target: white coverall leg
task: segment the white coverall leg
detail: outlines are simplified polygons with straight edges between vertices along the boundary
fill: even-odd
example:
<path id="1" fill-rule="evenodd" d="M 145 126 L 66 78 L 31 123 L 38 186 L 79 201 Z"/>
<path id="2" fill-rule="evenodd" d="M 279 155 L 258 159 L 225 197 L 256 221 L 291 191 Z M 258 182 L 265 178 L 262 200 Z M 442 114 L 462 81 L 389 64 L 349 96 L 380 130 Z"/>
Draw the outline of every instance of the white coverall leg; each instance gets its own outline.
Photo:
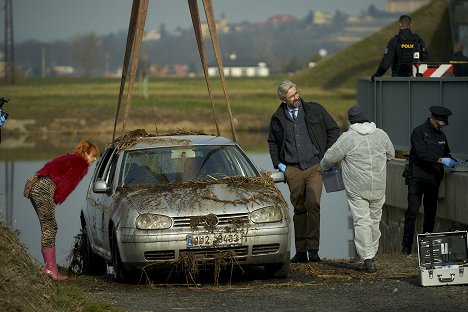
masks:
<path id="1" fill-rule="evenodd" d="M 357 252 L 360 257 L 365 260 L 374 258 L 378 250 L 381 233 L 379 227 L 382 214 L 382 207 L 385 202 L 385 195 L 377 197 L 381 198 L 373 199 L 375 198 L 367 199 L 359 195 L 359 194 L 347 191 L 347 196 L 348 202 L 353 218 L 355 238 L 354 239 Z"/>

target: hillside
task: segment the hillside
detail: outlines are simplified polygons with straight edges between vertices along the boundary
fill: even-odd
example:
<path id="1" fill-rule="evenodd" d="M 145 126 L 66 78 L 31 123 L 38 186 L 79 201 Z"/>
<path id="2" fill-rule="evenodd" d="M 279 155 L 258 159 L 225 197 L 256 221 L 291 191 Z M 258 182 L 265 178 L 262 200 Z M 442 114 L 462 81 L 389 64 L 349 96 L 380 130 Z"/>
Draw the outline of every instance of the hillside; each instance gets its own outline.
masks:
<path id="1" fill-rule="evenodd" d="M 320 87 L 327 89 L 342 88 L 354 88 L 356 79 L 362 77 L 369 77 L 374 73 L 378 66 L 386 46 L 389 40 L 398 33 L 398 20 L 395 21 L 380 30 L 358 42 L 348 47 L 341 50 L 335 54 L 319 63 L 316 67 L 304 70 L 295 75 L 294 80 L 301 85 Z M 413 22 L 412 30 L 423 38 L 426 44 L 429 54 L 429 61 L 436 62 L 447 61 L 451 55 L 452 51 L 452 39 L 449 18 L 448 5 L 446 0 L 433 0 L 432 2 L 416 11 L 410 15 Z M 390 69 L 385 75 L 391 75 Z"/>

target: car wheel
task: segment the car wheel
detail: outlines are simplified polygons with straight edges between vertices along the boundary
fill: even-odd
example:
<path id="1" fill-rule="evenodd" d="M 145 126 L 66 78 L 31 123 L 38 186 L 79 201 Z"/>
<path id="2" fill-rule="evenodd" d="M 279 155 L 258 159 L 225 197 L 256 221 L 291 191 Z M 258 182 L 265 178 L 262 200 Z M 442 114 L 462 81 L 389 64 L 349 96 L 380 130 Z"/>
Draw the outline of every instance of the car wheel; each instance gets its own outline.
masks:
<path id="1" fill-rule="evenodd" d="M 87 226 L 83 226 L 82 231 L 84 245 L 83 252 L 82 265 L 82 269 L 84 274 L 95 275 L 104 275 L 106 272 L 106 260 L 98 256 L 93 252 L 87 232 L 86 227 Z"/>
<path id="2" fill-rule="evenodd" d="M 287 278 L 289 273 L 290 262 L 288 260 L 286 263 L 268 264 L 264 266 L 265 270 L 265 274 L 266 274 L 268 278 Z"/>
<path id="3" fill-rule="evenodd" d="M 117 281 L 122 282 L 126 280 L 128 276 L 128 273 L 122 264 L 119 251 L 115 232 L 113 232 L 111 244 L 112 255 L 113 275 L 114 279 Z"/>

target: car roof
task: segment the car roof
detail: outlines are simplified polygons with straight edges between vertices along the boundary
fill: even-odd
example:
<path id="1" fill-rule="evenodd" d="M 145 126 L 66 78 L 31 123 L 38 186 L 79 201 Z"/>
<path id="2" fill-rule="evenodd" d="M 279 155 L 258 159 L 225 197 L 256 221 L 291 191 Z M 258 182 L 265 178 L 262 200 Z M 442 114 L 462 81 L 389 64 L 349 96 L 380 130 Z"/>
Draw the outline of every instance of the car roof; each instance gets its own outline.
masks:
<path id="1" fill-rule="evenodd" d="M 235 145 L 235 143 L 230 139 L 221 136 L 207 135 L 164 135 L 160 136 L 154 135 L 148 135 L 144 136 L 135 136 L 130 139 L 132 140 L 125 140 L 118 143 L 121 150 L 132 150 L 149 148 L 173 146 L 182 146 L 205 145 Z"/>

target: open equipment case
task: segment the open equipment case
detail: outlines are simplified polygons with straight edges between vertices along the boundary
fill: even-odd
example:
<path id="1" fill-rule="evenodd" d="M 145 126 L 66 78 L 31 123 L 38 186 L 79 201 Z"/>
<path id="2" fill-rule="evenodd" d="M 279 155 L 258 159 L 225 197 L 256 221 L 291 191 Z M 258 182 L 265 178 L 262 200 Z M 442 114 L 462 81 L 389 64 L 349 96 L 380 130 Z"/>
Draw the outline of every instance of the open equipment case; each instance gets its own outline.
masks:
<path id="1" fill-rule="evenodd" d="M 453 232 L 428 233 L 417 235 L 420 276 L 420 282 L 422 286 L 438 286 L 445 285 L 468 284 L 468 268 L 467 251 L 468 247 L 467 238 L 467 231 L 457 231 Z"/>

